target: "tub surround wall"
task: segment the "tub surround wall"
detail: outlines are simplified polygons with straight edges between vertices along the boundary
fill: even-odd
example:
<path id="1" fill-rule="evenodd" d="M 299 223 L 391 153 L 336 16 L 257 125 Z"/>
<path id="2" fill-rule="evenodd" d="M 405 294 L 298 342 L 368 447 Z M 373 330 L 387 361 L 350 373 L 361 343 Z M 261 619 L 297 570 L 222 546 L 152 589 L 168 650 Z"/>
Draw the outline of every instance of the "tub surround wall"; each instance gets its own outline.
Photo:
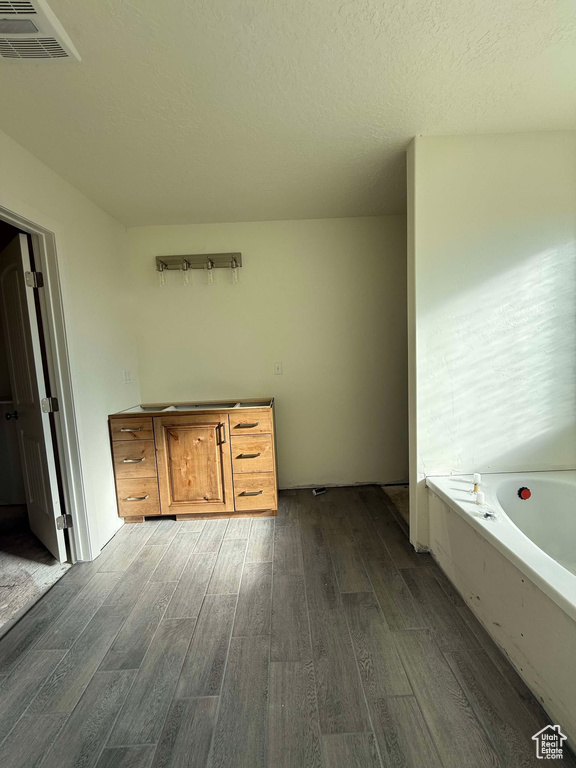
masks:
<path id="1" fill-rule="evenodd" d="M 409 288 L 411 539 L 420 549 L 429 545 L 427 497 L 423 489 L 425 475 L 460 473 L 565 469 L 576 467 L 576 312 L 576 132 L 416 138 L 409 152 Z"/>
<path id="2" fill-rule="evenodd" d="M 147 401 L 251 397 L 271 393 L 276 399 L 276 431 L 280 487 L 378 482 L 403 482 L 407 477 L 407 433 L 405 293 L 406 278 L 405 217 L 392 216 L 380 218 L 337 219 L 133 228 L 129 232 L 133 288 L 138 298 L 135 314 L 138 330 L 142 398 Z M 159 289 L 153 261 L 157 255 L 242 251 L 243 261 L 238 285 L 232 285 L 229 270 L 216 270 L 216 285 L 208 286 L 201 271 L 192 272 L 193 286 L 182 285 L 178 273 L 168 273 L 165 287 Z M 274 362 L 283 363 L 283 375 L 274 375 Z"/>
<path id="3" fill-rule="evenodd" d="M 430 511 L 430 546 L 435 558 L 469 606 L 495 641 L 504 651 L 520 675 L 542 703 L 553 723 L 559 724 L 573 746 L 576 742 L 576 690 L 571 672 L 574 667 L 574 648 L 576 644 L 576 623 L 526 576 L 453 509 L 433 492 L 428 492 Z"/>

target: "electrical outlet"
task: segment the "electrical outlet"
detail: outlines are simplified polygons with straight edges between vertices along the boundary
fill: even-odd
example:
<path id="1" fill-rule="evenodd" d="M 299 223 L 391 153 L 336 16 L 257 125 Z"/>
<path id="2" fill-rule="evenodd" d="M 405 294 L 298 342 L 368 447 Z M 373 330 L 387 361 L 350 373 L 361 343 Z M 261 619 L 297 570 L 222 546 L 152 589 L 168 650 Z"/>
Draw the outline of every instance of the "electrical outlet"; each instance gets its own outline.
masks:
<path id="1" fill-rule="evenodd" d="M 281 361 L 279 362 L 275 362 L 274 365 L 274 375 L 282 375 L 283 373 L 283 366 Z"/>
<path id="2" fill-rule="evenodd" d="M 123 372 L 123 383 L 125 384 L 132 383 L 132 377 L 131 370 L 129 369 L 124 369 Z"/>

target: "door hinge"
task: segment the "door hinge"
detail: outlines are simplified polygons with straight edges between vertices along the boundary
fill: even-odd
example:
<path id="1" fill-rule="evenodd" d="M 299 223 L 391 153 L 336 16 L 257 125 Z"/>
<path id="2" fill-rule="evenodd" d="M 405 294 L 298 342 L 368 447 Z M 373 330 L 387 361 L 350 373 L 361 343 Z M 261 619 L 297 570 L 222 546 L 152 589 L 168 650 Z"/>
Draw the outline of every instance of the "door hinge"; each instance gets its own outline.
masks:
<path id="1" fill-rule="evenodd" d="M 72 516 L 68 514 L 64 514 L 56 517 L 56 525 L 58 530 L 62 530 L 70 528 L 73 526 Z"/>
<path id="2" fill-rule="evenodd" d="M 36 271 L 26 271 L 25 274 L 25 282 L 28 287 L 37 288 L 42 288 L 44 285 L 44 280 L 42 272 Z"/>
<path id="3" fill-rule="evenodd" d="M 43 412 L 48 413 L 53 413 L 59 411 L 59 404 L 57 398 L 53 397 L 48 397 L 41 400 L 41 407 Z"/>

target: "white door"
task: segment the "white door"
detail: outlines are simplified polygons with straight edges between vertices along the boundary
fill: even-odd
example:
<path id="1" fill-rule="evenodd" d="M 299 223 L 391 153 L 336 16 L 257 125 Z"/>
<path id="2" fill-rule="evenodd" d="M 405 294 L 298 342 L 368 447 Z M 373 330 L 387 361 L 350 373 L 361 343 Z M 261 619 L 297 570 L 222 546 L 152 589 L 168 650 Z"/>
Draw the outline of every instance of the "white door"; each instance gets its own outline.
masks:
<path id="1" fill-rule="evenodd" d="M 30 257 L 26 236 L 18 235 L 0 254 L 0 293 L 2 301 L 2 321 L 6 340 L 13 404 L 18 417 L 12 423 L 18 434 L 18 442 L 22 466 L 29 521 L 32 531 L 55 557 L 61 562 L 66 561 L 66 550 L 63 531 L 57 529 L 56 519 L 61 513 L 55 459 L 48 413 L 42 412 L 41 399 L 46 396 L 39 336 L 34 298 L 34 289 L 26 286 L 25 272 L 30 271 Z"/>

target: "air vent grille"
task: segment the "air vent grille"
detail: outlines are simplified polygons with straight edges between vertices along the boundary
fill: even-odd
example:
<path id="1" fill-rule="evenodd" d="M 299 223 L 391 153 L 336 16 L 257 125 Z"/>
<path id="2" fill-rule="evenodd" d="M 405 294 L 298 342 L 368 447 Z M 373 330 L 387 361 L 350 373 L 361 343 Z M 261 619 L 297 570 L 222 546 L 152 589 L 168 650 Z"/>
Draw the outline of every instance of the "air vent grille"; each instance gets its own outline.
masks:
<path id="1" fill-rule="evenodd" d="M 0 59 L 4 59 L 5 64 L 33 60 L 75 60 L 80 61 L 80 55 L 62 25 L 45 0 L 0 0 Z"/>
<path id="2" fill-rule="evenodd" d="M 70 56 L 55 38 L 40 38 L 20 39 L 16 40 L 12 39 L 0 38 L 0 55 L 5 58 L 22 59 L 30 59 L 63 58 Z"/>
<path id="3" fill-rule="evenodd" d="M 33 4 L 27 0 L 0 0 L 0 14 L 28 14 L 26 15 L 36 14 L 36 10 Z"/>

